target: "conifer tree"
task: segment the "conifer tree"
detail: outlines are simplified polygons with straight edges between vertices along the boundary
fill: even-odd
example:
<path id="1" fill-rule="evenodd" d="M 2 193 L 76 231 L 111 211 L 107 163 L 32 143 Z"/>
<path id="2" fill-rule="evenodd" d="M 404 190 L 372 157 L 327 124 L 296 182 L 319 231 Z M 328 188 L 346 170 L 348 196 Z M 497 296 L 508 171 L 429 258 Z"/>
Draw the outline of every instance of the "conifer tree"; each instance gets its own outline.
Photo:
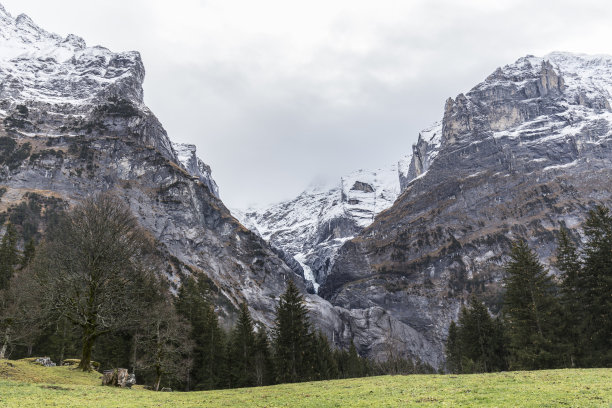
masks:
<path id="1" fill-rule="evenodd" d="M 461 360 L 462 356 L 458 330 L 457 323 L 456 325 L 455 320 L 451 321 L 445 347 L 447 369 L 452 373 L 462 373 Z"/>
<path id="2" fill-rule="evenodd" d="M 559 336 L 560 345 L 563 350 L 565 366 L 573 367 L 579 364 L 578 359 L 583 347 L 583 335 L 581 332 L 580 327 L 584 317 L 584 312 L 583 303 L 581 297 L 580 281 L 582 273 L 582 265 L 580 261 L 577 249 L 571 239 L 568 231 L 563 227 L 559 233 L 556 266 L 561 273 L 561 282 L 559 299 L 561 311 L 557 325 L 559 329 Z"/>
<path id="3" fill-rule="evenodd" d="M 315 380 L 325 380 L 338 378 L 338 367 L 332 351 L 327 337 L 320 331 L 313 337 L 313 349 L 312 356 L 314 356 L 313 362 L 313 367 L 312 367 Z"/>
<path id="4" fill-rule="evenodd" d="M 29 239 L 31 240 L 28 240 L 24 247 L 24 249 L 22 257 L 20 262 L 21 264 L 20 268 L 21 267 L 22 269 L 28 266 L 33 258 L 34 258 L 35 252 L 35 244 L 33 238 Z"/>
<path id="5" fill-rule="evenodd" d="M 354 344 L 351 340 L 351 344 L 349 347 L 347 360 L 346 364 L 347 370 L 347 378 L 351 378 L 362 377 L 365 373 L 364 366 L 361 357 L 360 357 Z"/>
<path id="6" fill-rule="evenodd" d="M 483 303 L 473 297 L 470 301 L 469 308 L 462 307 L 457 325 L 453 321 L 449 329 L 449 334 L 446 344 L 448 369 L 452 372 L 460 373 L 489 372 L 502 370 L 506 368 L 505 359 L 505 348 L 503 334 L 503 329 L 499 320 L 494 320 Z"/>
<path id="7" fill-rule="evenodd" d="M 255 363 L 255 339 L 253 323 L 248 307 L 246 303 L 242 303 L 240 307 L 238 319 L 236 326 L 232 332 L 229 343 L 229 349 L 231 364 L 230 370 L 231 382 L 231 387 L 248 387 L 256 384 L 255 371 L 253 370 Z"/>
<path id="8" fill-rule="evenodd" d="M 293 282 L 289 279 L 286 291 L 280 298 L 274 329 L 274 356 L 277 379 L 279 383 L 304 381 L 310 379 L 311 373 L 310 354 L 313 338 L 308 317 L 308 311 L 304 303 L 304 299 Z"/>
<path id="9" fill-rule="evenodd" d="M 254 351 L 254 367 L 255 385 L 260 386 L 274 384 L 274 369 L 268 337 L 264 326 L 260 325 L 255 336 Z"/>
<path id="10" fill-rule="evenodd" d="M 541 369 L 555 366 L 557 359 L 556 343 L 553 317 L 558 311 L 558 306 L 554 295 L 555 289 L 554 284 L 534 252 L 530 250 L 524 241 L 520 240 L 513 244 L 509 262 L 505 268 L 506 275 L 504 281 L 506 290 L 503 309 L 509 342 L 510 362 L 510 369 Z"/>
<path id="11" fill-rule="evenodd" d="M 17 233 L 11 222 L 7 223 L 5 233 L 0 244 L 0 290 L 7 288 L 14 272 L 14 267 L 18 264 L 19 260 L 18 254 L 16 246 L 17 242 Z"/>
<path id="12" fill-rule="evenodd" d="M 222 387 L 227 383 L 226 374 L 226 356 L 225 335 L 219 326 L 218 319 L 213 307 L 209 300 L 210 290 L 203 277 L 199 276 L 198 281 L 191 276 L 184 280 L 177 297 L 176 304 L 177 312 L 191 324 L 192 332 L 192 338 L 195 344 L 193 353 L 194 357 L 192 373 L 193 381 L 196 389 L 213 389 Z M 187 389 L 193 388 L 188 384 Z"/>
<path id="13" fill-rule="evenodd" d="M 504 347 L 500 344 L 502 341 L 502 337 L 498 327 L 493 320 L 484 304 L 474 297 L 471 299 L 469 309 L 463 308 L 459 318 L 459 335 L 462 352 L 462 356 L 468 363 L 461 361 L 465 371 L 466 365 L 472 366 L 468 372 L 486 372 L 497 371 L 503 369 L 503 356 L 499 354 L 500 350 Z"/>
<path id="14" fill-rule="evenodd" d="M 587 240 L 584 251 L 584 269 L 578 280 L 581 294 L 581 300 L 584 305 L 585 315 L 581 322 L 585 335 L 587 364 L 593 366 L 612 366 L 612 216 L 607 208 L 599 206 L 590 212 L 585 224 L 584 230 Z"/>

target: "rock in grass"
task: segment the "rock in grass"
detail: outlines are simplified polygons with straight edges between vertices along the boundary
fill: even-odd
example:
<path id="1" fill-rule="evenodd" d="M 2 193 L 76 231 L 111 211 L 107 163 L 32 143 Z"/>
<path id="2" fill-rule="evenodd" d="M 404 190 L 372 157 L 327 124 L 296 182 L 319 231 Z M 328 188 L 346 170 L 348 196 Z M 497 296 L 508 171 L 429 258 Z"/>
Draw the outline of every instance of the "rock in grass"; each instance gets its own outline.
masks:
<path id="1" fill-rule="evenodd" d="M 41 358 L 36 358 L 34 361 L 35 364 L 38 364 L 47 367 L 54 367 L 57 365 L 48 357 L 39 357 Z"/>
<path id="2" fill-rule="evenodd" d="M 102 378 L 102 385 L 112 386 L 116 386 L 124 388 L 127 387 L 129 388 L 136 383 L 135 374 L 129 374 L 127 369 L 121 368 L 117 368 L 112 370 L 104 370 Z"/>

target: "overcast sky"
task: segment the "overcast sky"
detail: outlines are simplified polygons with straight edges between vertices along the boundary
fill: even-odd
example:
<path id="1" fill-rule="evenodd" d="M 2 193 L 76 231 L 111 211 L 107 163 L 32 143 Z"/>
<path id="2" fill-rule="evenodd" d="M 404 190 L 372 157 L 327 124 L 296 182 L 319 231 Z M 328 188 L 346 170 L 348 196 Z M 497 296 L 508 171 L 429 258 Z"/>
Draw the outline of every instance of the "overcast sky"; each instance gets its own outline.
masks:
<path id="1" fill-rule="evenodd" d="M 460 1 L 256 0 L 183 0 L 171 1 L 133 0 L 0 0 L 11 14 L 26 13 L 43 28 L 62 35 L 73 33 L 83 37 L 89 45 L 102 45 L 114 51 L 137 50 L 142 54 L 147 73 L 144 85 L 146 104 L 156 113 L 172 140 L 197 144 L 198 155 L 211 166 L 225 204 L 240 208 L 292 198 L 314 181 L 330 181 L 355 170 L 386 167 L 410 151 L 420 130 L 441 119 L 445 100 L 469 89 L 497 68 L 527 54 L 543 55 L 554 50 L 612 54 L 612 3 L 605 1 Z"/>

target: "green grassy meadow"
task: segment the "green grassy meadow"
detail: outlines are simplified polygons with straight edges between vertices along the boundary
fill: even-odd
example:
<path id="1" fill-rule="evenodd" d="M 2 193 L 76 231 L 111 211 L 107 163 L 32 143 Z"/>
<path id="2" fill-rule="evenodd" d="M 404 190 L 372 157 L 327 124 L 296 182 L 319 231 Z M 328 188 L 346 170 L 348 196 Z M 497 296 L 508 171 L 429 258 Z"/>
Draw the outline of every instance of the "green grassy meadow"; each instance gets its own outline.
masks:
<path id="1" fill-rule="evenodd" d="M 264 387 L 215 391 L 182 393 L 178 392 L 167 393 L 147 391 L 138 386 L 134 389 L 122 389 L 100 386 L 100 373 L 83 373 L 68 367 L 40 367 L 26 360 L 11 361 L 0 359 L 0 407 L 188 407 L 418 407 L 552 407 L 610 407 L 612 403 L 612 369 L 577 369 L 466 375 L 429 375 L 387 376 L 281 385 Z"/>

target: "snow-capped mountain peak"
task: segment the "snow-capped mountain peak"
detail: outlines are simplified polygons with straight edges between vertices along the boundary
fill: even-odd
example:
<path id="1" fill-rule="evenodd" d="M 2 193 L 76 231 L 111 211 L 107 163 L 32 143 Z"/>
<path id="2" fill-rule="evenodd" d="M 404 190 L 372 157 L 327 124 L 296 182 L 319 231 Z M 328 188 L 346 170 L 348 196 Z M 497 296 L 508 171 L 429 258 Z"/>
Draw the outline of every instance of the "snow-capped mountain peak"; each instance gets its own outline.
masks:
<path id="1" fill-rule="evenodd" d="M 143 102 L 144 67 L 139 52 L 113 52 L 101 46 L 88 47 L 82 38 L 72 34 L 63 37 L 40 28 L 32 19 L 23 14 L 13 18 L 0 4 L 0 116 L 5 117 L 10 130 L 25 136 L 92 136 L 98 134 L 109 136 L 121 133 L 125 138 L 125 128 L 129 129 L 130 134 L 139 134 L 144 145 L 156 147 L 169 159 L 182 166 L 188 173 L 202 181 L 215 196 L 219 197 L 218 187 L 212 178 L 210 168 L 196 157 L 194 145 L 171 144 L 163 127 Z"/>
<path id="2" fill-rule="evenodd" d="M 387 168 L 373 171 L 359 170 L 340 178 L 339 183 L 330 187 L 312 186 L 293 199 L 276 204 L 267 208 L 233 212 L 243 224 L 255 229 L 263 238 L 292 256 L 302 265 L 306 277 L 313 281 L 316 289 L 333 263 L 336 251 L 344 243 L 373 222 L 376 215 L 393 204 L 400 192 L 400 188 L 397 164 Z"/>
<path id="3" fill-rule="evenodd" d="M 0 97 L 19 103 L 31 101 L 46 102 L 50 104 L 68 104 L 75 108 L 92 101 L 102 93 L 123 97 L 142 105 L 142 82 L 144 78 L 144 68 L 138 51 L 115 53 L 103 47 L 87 47 L 84 39 L 71 34 L 64 37 L 49 32 L 39 27 L 27 16 L 22 14 L 14 18 L 2 8 L 0 12 L 0 74 L 3 79 Z"/>

